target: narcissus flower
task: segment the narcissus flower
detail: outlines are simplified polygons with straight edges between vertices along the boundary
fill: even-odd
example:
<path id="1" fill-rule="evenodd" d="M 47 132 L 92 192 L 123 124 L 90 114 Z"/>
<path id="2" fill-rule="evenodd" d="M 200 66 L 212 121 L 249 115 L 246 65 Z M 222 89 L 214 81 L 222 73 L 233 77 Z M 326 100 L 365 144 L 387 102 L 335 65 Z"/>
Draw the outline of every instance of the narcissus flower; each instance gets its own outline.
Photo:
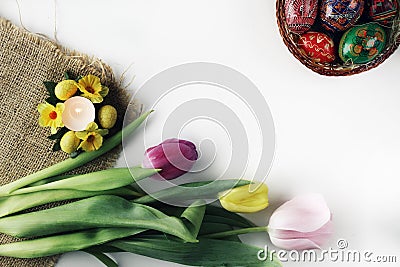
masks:
<path id="1" fill-rule="evenodd" d="M 102 146 L 103 142 L 103 136 L 109 133 L 107 129 L 98 129 L 98 125 L 94 122 L 90 122 L 92 123 L 89 123 L 85 131 L 76 132 L 75 134 L 78 138 L 82 140 L 78 148 L 83 148 L 81 149 L 88 152 L 92 151 L 97 150 Z"/>
<path id="2" fill-rule="evenodd" d="M 331 213 L 322 195 L 318 194 L 310 194 L 306 195 L 298 196 L 280 206 L 271 216 L 268 227 L 268 231 L 270 236 L 271 242 L 278 247 L 289 250 L 299 250 L 320 248 L 325 243 L 328 241 L 333 232 L 333 226 L 331 218 Z"/>
<path id="3" fill-rule="evenodd" d="M 39 121 L 39 125 L 42 127 L 51 127 L 51 133 L 54 134 L 57 132 L 57 128 L 59 127 L 63 127 L 64 126 L 62 120 L 62 113 L 64 110 L 64 104 L 62 103 L 57 103 L 56 107 L 46 102 L 47 103 L 42 103 L 38 105 L 38 110 L 40 114 Z"/>
<path id="4" fill-rule="evenodd" d="M 232 189 L 228 191 L 220 193 L 219 199 L 222 206 L 227 210 L 233 212 L 246 213 L 250 213 L 257 212 L 264 209 L 268 206 L 268 189 L 267 185 L 263 184 L 258 185 L 250 184 L 246 185 Z"/>
<path id="5" fill-rule="evenodd" d="M 105 86 L 101 85 L 100 79 L 96 76 L 92 75 L 88 75 L 78 80 L 79 89 L 82 93 L 81 97 L 82 96 L 89 99 L 94 103 L 100 103 L 102 102 L 104 97 L 108 94 L 109 90 L 109 88 Z"/>
<path id="6" fill-rule="evenodd" d="M 188 172 L 192 168 L 198 157 L 198 154 L 195 146 L 192 142 L 173 138 L 174 139 L 168 139 L 156 146 L 150 148 L 146 150 L 145 156 L 142 164 L 144 168 L 149 168 L 162 169 L 159 173 L 154 176 L 154 178 L 160 178 L 160 176 L 165 179 L 170 180 L 178 177 Z"/>

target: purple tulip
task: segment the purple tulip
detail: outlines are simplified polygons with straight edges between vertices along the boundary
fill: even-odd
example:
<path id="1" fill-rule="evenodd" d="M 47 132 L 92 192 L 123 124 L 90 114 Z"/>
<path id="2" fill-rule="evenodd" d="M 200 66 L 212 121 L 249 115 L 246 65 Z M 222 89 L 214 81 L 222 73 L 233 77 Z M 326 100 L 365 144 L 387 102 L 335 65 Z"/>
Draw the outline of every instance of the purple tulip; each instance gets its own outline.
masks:
<path id="1" fill-rule="evenodd" d="M 162 169 L 157 175 L 153 176 L 158 178 L 160 174 L 164 179 L 169 180 L 174 179 L 186 173 L 191 169 L 198 158 L 198 154 L 195 146 L 192 142 L 184 140 L 174 138 L 172 139 L 167 139 L 157 146 L 151 147 L 146 150 L 145 156 L 142 164 L 144 168 L 151 168 Z"/>
<path id="2" fill-rule="evenodd" d="M 280 206 L 271 216 L 269 223 L 268 230 L 271 241 L 277 247 L 289 250 L 299 250 L 320 248 L 323 244 L 327 242 L 333 233 L 333 226 L 331 218 L 331 213 L 322 195 L 318 194 L 310 194 L 296 197 Z"/>

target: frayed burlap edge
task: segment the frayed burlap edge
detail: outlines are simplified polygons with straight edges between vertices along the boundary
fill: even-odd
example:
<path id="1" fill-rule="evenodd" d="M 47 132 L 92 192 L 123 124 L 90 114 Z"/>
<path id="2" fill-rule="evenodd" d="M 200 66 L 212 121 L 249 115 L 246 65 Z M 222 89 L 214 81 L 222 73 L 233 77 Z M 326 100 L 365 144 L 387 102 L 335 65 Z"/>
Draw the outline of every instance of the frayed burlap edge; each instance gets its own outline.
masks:
<path id="1" fill-rule="evenodd" d="M 110 88 L 110 93 L 114 95 L 106 99 L 117 108 L 119 120 L 123 120 L 124 113 L 128 105 L 130 97 L 126 90 L 121 89 L 121 84 L 116 82 L 112 69 L 106 64 L 99 59 L 68 49 L 44 37 L 27 31 L 13 24 L 6 19 L 0 18 L 0 28 L 1 32 L 7 32 L 13 40 L 26 40 L 44 48 L 54 55 L 54 59 L 61 59 L 71 61 L 77 68 L 73 71 L 78 75 L 92 74 L 100 77 L 102 83 L 106 85 Z M 5 257 L 0 257 L 0 266 L 13 266 L 36 267 L 50 267 L 55 265 L 59 257 L 59 255 L 49 257 L 36 259 L 16 259 Z M 106 156 L 92 162 L 89 166 L 85 166 L 73 172 L 75 173 L 84 173 L 109 168 L 113 166 L 118 158 L 121 150 L 121 146 L 109 152 Z M 46 165 L 51 165 L 68 157 L 60 151 L 55 154 L 54 160 Z M 6 237 L 6 243 L 18 240 L 14 238 Z M 46 134 L 41 137 L 48 142 L 51 149 L 52 143 L 46 139 Z M 0 177 L 2 185 L 4 184 L 3 177 Z M 11 180 L 17 180 L 20 177 L 16 177 Z M 64 73 L 60 70 L 60 76 Z M 4 242 L 3 236 L 0 240 Z M 6 182 L 11 182 L 8 178 Z M 0 125 L 1 130 L 3 125 Z M 4 89 L 0 87 L 0 90 Z"/>

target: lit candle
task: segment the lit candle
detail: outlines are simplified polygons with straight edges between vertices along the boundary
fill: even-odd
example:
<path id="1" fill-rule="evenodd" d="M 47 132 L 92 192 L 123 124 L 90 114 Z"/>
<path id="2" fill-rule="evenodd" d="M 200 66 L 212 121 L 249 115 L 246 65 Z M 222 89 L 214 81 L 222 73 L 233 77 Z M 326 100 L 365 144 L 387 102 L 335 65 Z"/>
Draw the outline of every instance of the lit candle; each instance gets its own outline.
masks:
<path id="1" fill-rule="evenodd" d="M 64 102 L 65 108 L 62 115 L 62 119 L 64 126 L 70 130 L 75 131 L 84 131 L 89 123 L 94 121 L 95 117 L 95 109 L 93 103 L 88 99 L 80 96 L 76 96 L 70 98 Z"/>

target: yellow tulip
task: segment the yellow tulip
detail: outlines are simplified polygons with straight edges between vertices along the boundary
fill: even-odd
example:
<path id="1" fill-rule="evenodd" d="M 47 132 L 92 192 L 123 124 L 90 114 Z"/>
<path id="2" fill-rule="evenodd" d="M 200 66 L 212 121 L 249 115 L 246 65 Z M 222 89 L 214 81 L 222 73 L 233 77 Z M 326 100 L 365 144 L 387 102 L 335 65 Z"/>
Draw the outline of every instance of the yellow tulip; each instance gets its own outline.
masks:
<path id="1" fill-rule="evenodd" d="M 232 212 L 245 213 L 250 213 L 257 212 L 264 209 L 268 206 L 268 189 L 267 185 L 263 184 L 258 185 L 250 184 L 244 186 L 238 187 L 224 192 L 220 194 L 219 199 L 222 206 L 227 210 Z M 257 190 L 252 191 L 255 187 Z"/>

